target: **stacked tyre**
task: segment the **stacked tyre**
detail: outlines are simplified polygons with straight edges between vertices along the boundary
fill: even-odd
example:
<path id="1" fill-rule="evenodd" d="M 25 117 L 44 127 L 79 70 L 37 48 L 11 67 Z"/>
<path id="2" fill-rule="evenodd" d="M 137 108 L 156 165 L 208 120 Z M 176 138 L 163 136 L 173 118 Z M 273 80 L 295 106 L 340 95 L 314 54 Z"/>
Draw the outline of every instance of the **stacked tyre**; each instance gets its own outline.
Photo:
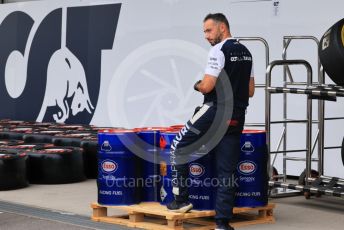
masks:
<path id="1" fill-rule="evenodd" d="M 332 80 L 334 82 L 339 85 L 344 86 L 344 64 L 343 66 L 344 60 L 344 19 L 342 19 L 336 23 L 325 32 L 320 41 L 319 48 L 318 46 L 319 57 L 325 71 L 329 76 Z"/>
<path id="2" fill-rule="evenodd" d="M 27 134 L 26 133 L 23 137 L 23 141 L 24 139 L 25 143 L 52 143 L 53 137 L 55 135 L 64 133 L 64 131 L 62 130 L 35 130 L 37 131 Z"/>
<path id="3" fill-rule="evenodd" d="M 8 130 L 0 133 L 0 139 L 5 139 L 18 140 L 22 140 L 24 135 L 28 134 L 29 133 L 33 132 L 33 131 L 32 127 L 24 126 L 18 126 L 16 127 L 9 127 Z"/>
<path id="4" fill-rule="evenodd" d="M 343 166 L 344 166 L 344 138 L 343 138 L 341 150 L 341 154 Z"/>
<path id="5" fill-rule="evenodd" d="M 67 133 L 57 134 L 53 137 L 52 142 L 54 145 L 59 146 L 69 146 L 80 147 L 81 145 L 82 139 L 85 137 L 89 137 L 93 134 L 85 132 L 84 132 L 76 132 L 72 133 Z"/>
<path id="6" fill-rule="evenodd" d="M 2 149 L 15 150 L 19 151 L 20 150 L 28 150 L 37 149 L 53 147 L 55 146 L 53 144 L 43 143 L 25 143 L 22 141 L 18 141 L 16 142 L 12 141 L 7 144 L 8 145 L 2 146 L 0 146 Z"/>
<path id="7" fill-rule="evenodd" d="M 76 130 L 72 133 L 55 135 L 53 139 L 52 138 L 52 143 L 57 146 L 68 146 L 81 147 L 83 150 L 83 156 L 84 172 L 87 178 L 92 179 L 98 178 L 97 177 L 98 166 L 97 159 L 97 137 L 90 133 L 82 131 L 76 131 Z"/>
<path id="8" fill-rule="evenodd" d="M 25 153 L 28 155 L 28 177 L 30 183 L 39 184 L 58 184 L 73 183 L 82 181 L 86 179 L 84 173 L 83 164 L 82 149 L 73 147 L 45 147 L 29 150 Z"/>
<path id="9" fill-rule="evenodd" d="M 0 190 L 6 190 L 17 189 L 22 188 L 28 186 L 28 183 L 26 173 L 26 162 L 27 156 L 25 153 L 16 151 L 6 150 L 1 149 L 0 152 Z"/>
<path id="10" fill-rule="evenodd" d="M 83 148 L 84 154 L 83 156 L 85 174 L 87 178 L 92 179 L 96 179 L 98 174 L 98 161 L 97 157 L 98 149 L 98 143 L 97 138 L 84 138 L 81 142 L 81 147 Z"/>
<path id="11" fill-rule="evenodd" d="M 23 141 L 19 140 L 11 140 L 3 139 L 1 140 L 0 141 L 0 148 L 5 148 L 9 146 L 18 145 L 20 145 L 24 143 Z"/>

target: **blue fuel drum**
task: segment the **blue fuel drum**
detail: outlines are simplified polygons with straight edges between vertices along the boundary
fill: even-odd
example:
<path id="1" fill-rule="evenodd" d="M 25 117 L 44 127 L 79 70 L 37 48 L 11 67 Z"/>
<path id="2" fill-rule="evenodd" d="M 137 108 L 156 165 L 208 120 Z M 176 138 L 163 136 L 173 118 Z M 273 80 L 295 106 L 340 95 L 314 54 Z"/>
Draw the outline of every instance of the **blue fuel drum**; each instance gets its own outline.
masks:
<path id="1" fill-rule="evenodd" d="M 141 171 L 140 166 L 140 162 L 137 156 L 132 153 L 129 148 L 134 145 L 134 139 L 136 136 L 135 132 L 131 130 L 103 130 L 98 133 L 98 142 L 99 146 L 98 157 L 98 176 L 97 180 L 98 192 L 98 203 L 104 205 L 128 205 L 140 203 L 140 198 L 141 188 L 137 183 L 137 179 L 140 175 L 137 173 Z"/>
<path id="2" fill-rule="evenodd" d="M 266 132 L 259 130 L 244 130 L 241 136 L 241 140 L 240 144 L 241 148 L 241 153 L 238 165 L 237 166 L 237 172 L 239 187 L 236 192 L 235 207 L 254 207 L 263 206 L 267 205 L 268 201 L 268 169 L 267 165 L 268 155 L 266 147 Z"/>
<path id="3" fill-rule="evenodd" d="M 192 204 L 194 209 L 199 210 L 214 210 L 215 206 L 216 191 L 216 187 L 214 185 L 214 179 L 216 179 L 215 155 L 212 151 L 206 154 L 204 153 L 195 153 L 191 155 L 191 163 L 188 164 L 189 168 L 189 181 L 191 182 L 189 188 L 189 199 Z"/>
<path id="4" fill-rule="evenodd" d="M 160 133 L 160 157 L 159 161 L 160 169 L 159 194 L 160 192 L 159 200 L 162 205 L 166 205 L 174 200 L 174 197 L 172 191 L 172 172 L 170 162 L 170 148 L 174 138 L 176 137 L 177 133 L 177 131 L 165 131 Z"/>
<path id="5" fill-rule="evenodd" d="M 136 129 L 136 132 L 143 144 L 142 161 L 142 178 L 143 182 L 142 195 L 142 201 L 147 202 L 159 201 L 160 192 L 159 191 L 159 158 L 160 146 L 159 148 L 160 142 L 160 132 L 167 129 L 164 127 L 149 127 L 145 128 Z"/>

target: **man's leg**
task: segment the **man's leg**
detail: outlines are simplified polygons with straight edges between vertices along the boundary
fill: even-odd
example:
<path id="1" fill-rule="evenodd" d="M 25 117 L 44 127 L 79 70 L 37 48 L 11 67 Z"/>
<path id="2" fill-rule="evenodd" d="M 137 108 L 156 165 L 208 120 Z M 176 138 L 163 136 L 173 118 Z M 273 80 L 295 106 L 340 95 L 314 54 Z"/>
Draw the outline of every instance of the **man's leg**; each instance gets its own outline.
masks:
<path id="1" fill-rule="evenodd" d="M 216 148 L 216 160 L 219 185 L 217 189 L 216 204 L 215 209 L 216 213 L 215 218 L 218 226 L 228 226 L 228 221 L 232 218 L 233 212 L 234 203 L 235 195 L 235 190 L 238 185 L 238 182 L 236 176 L 236 168 L 239 160 L 240 154 L 240 137 L 241 133 L 235 133 L 225 135 Z"/>
<path id="2" fill-rule="evenodd" d="M 214 107 L 207 105 L 203 105 L 202 107 L 185 126 L 178 134 L 174 140 L 171 146 L 171 156 L 170 154 L 171 163 L 172 177 L 173 193 L 175 197 L 175 201 L 167 205 L 167 208 L 173 211 L 181 212 L 185 212 L 191 209 L 189 205 L 188 198 L 188 193 L 187 180 L 189 176 L 189 170 L 188 166 L 190 154 L 197 151 L 204 143 L 196 143 L 208 130 L 211 125 L 216 112 L 216 110 Z M 190 148 L 190 144 L 195 144 L 194 148 Z M 186 207 L 186 209 L 182 208 Z"/>

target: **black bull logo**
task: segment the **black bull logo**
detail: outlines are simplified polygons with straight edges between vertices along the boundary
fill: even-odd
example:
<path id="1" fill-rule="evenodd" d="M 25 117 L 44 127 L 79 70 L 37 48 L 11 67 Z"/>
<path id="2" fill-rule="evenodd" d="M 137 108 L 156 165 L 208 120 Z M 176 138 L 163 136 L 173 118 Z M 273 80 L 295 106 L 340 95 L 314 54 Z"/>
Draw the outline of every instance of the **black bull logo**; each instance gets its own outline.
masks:
<path id="1" fill-rule="evenodd" d="M 107 49 L 112 49 L 120 10 L 121 4 L 69 7 L 65 9 L 60 8 L 52 11 L 40 22 L 35 22 L 31 16 L 21 11 L 15 11 L 6 16 L 0 25 L 0 118 L 10 118 L 20 120 L 52 121 L 70 123 L 81 123 L 88 124 L 91 120 L 98 101 L 101 73 L 101 51 Z M 9 94 L 5 79 L 7 74 L 6 65 L 15 68 L 25 68 L 25 86 L 20 94 L 16 96 Z M 19 66 L 22 62 L 24 66 Z"/>

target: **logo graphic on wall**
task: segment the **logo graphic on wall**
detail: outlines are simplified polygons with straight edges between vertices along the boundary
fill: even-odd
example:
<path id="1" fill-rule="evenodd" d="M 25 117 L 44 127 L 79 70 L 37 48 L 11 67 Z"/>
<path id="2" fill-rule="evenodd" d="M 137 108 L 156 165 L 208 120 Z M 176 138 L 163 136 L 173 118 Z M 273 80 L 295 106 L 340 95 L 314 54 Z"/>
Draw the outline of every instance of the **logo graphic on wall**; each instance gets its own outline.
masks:
<path id="1" fill-rule="evenodd" d="M 112 49 L 120 11 L 121 4 L 109 4 L 103 5 L 64 7 L 56 9 L 50 12 L 40 21 L 34 21 L 35 15 L 30 15 L 21 11 L 14 11 L 7 15 L 0 24 L 0 107 L 0 118 L 9 118 L 21 120 L 51 121 L 69 123 L 83 123 L 88 124 L 92 118 L 98 102 L 101 74 L 101 51 L 108 49 Z"/>
<path id="2" fill-rule="evenodd" d="M 109 85 L 107 105 L 109 116 L 112 126 L 138 127 L 151 126 L 165 126 L 173 124 L 179 124 L 185 122 L 185 114 L 193 114 L 195 101 L 201 103 L 200 98 L 194 91 L 191 85 L 202 77 L 205 60 L 204 59 L 208 54 L 206 49 L 196 44 L 186 40 L 176 39 L 160 39 L 145 43 L 126 55 L 126 56 L 117 67 Z M 131 116 L 137 111 L 142 111 L 142 116 Z M 142 86 L 139 90 L 137 85 Z M 194 76 L 187 78 L 185 76 Z M 159 66 L 162 68 L 155 68 Z"/>

